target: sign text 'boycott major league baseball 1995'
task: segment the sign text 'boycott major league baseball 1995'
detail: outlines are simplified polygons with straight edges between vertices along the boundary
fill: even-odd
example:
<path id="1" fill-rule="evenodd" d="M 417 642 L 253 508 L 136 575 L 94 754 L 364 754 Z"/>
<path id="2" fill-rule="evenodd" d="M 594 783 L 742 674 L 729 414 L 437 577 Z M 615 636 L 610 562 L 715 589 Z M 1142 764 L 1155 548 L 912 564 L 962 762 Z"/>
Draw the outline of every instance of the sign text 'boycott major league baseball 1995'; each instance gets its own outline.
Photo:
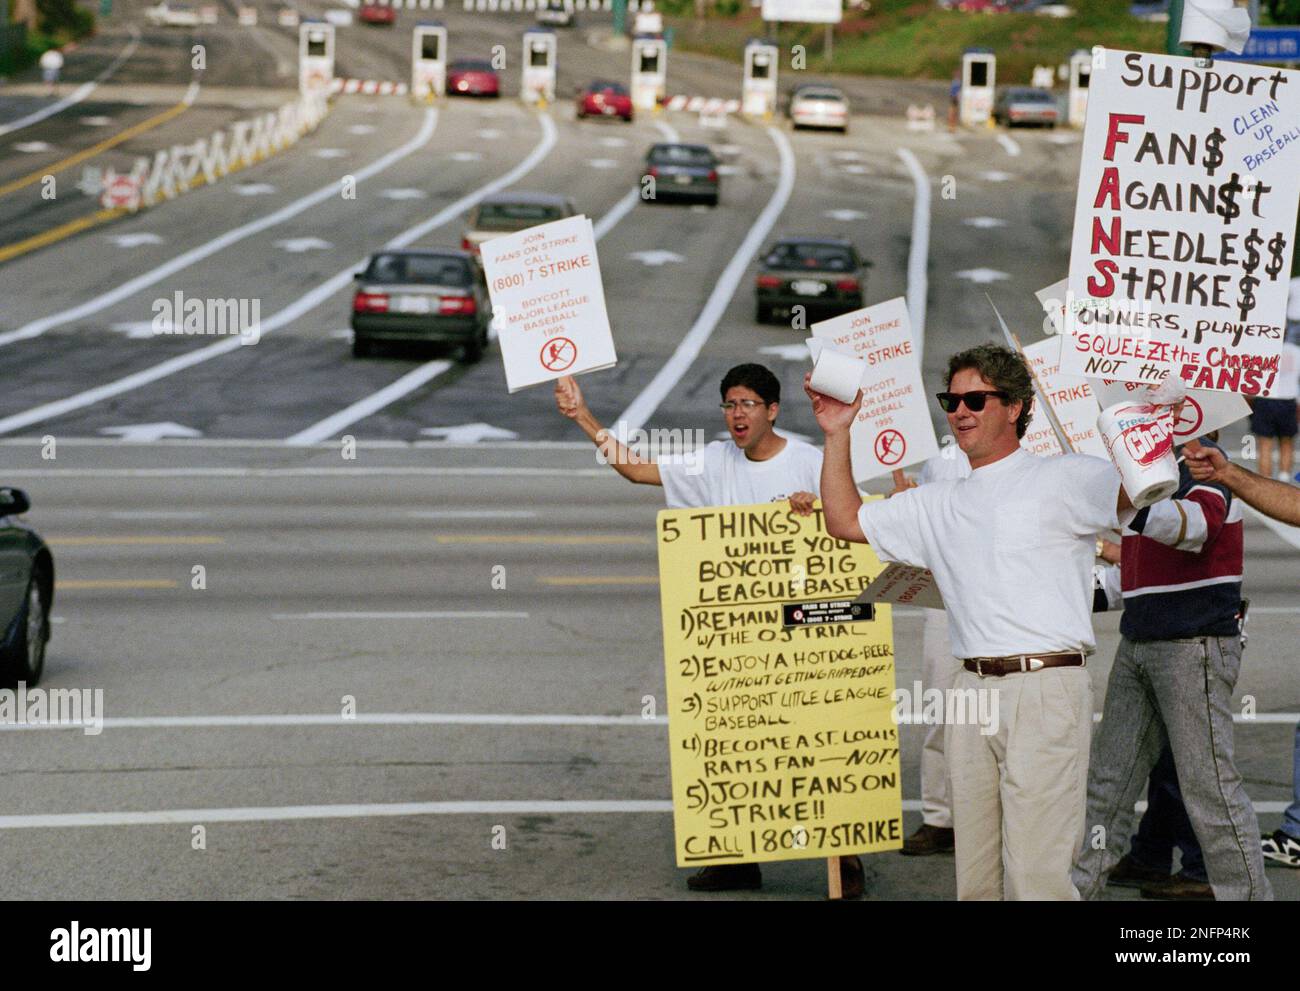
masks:
<path id="1" fill-rule="evenodd" d="M 811 325 L 812 335 L 828 346 L 856 357 L 866 365 L 862 379 L 863 404 L 851 431 L 851 455 L 854 480 L 861 482 L 923 461 L 939 453 L 904 298 L 900 297 Z"/>
<path id="2" fill-rule="evenodd" d="M 1062 371 L 1094 377 L 1156 384 L 1172 371 L 1191 387 L 1266 396 L 1274 388 L 1283 340 L 1300 180 L 1300 73 L 1243 63 L 1199 66 L 1190 58 L 1098 49 L 1090 85 L 1071 253 Z"/>
<path id="3" fill-rule="evenodd" d="M 509 392 L 568 375 L 610 367 L 618 360 L 612 339 L 591 221 L 584 216 L 575 216 L 489 240 L 481 246 L 481 255 L 499 336 Z"/>

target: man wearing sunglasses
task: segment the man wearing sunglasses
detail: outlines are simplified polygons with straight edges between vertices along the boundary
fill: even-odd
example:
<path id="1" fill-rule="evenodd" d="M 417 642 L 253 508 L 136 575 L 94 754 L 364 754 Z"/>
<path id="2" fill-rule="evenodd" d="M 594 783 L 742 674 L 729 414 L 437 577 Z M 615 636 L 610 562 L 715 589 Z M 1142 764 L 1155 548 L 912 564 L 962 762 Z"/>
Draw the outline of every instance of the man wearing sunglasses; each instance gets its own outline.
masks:
<path id="1" fill-rule="evenodd" d="M 635 454 L 601 426 L 590 411 L 575 380 L 570 375 L 557 380 L 555 392 L 558 409 L 577 424 L 600 451 L 602 460 L 631 482 L 663 486 L 669 508 L 739 505 L 788 500 L 795 513 L 811 515 L 820 484 L 821 452 L 807 443 L 775 433 L 774 424 L 780 408 L 780 382 L 768 368 L 757 364 L 743 364 L 729 370 L 720 383 L 721 407 L 731 440 L 713 442 L 692 457 L 655 462 Z M 761 872 L 758 864 L 708 865 L 687 879 L 690 890 L 710 892 L 761 888 Z M 864 871 L 859 857 L 839 857 L 843 898 L 860 898 L 864 890 Z"/>
<path id="2" fill-rule="evenodd" d="M 951 357 L 941 402 L 951 430 L 972 468 L 969 478 L 936 482 L 864 504 L 851 475 L 850 432 L 863 398 L 845 404 L 805 386 L 826 439 L 821 485 L 826 530 L 834 537 L 871 544 L 882 560 L 928 567 L 947 604 L 952 651 L 962 662 L 953 687 L 972 699 L 972 692 L 991 691 L 1000 716 L 997 730 L 987 736 L 977 722 L 946 725 L 959 899 L 1073 900 L 1080 896 L 1071 879 L 1072 860 L 1083 835 L 1093 696 L 1084 658 L 1095 648 L 1091 619 L 1095 534 L 1119 527 L 1132 508 L 1111 462 L 1080 454 L 1040 458 L 1020 448 L 1034 400 L 1031 376 L 1021 355 L 1004 347 L 984 344 Z"/>

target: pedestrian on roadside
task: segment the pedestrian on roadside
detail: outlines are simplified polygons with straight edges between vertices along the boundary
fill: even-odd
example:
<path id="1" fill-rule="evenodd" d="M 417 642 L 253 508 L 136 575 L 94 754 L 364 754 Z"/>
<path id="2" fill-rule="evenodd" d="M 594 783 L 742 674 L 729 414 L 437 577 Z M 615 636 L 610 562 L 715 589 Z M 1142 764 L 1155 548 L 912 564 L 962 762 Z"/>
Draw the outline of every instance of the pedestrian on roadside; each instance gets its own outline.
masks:
<path id="1" fill-rule="evenodd" d="M 41 70 L 43 79 L 50 93 L 55 91 L 64 62 L 64 58 L 61 52 L 56 48 L 50 48 L 43 53 L 39 60 L 39 66 Z"/>
<path id="2" fill-rule="evenodd" d="M 950 132 L 955 132 L 959 121 L 960 111 L 961 77 L 961 71 L 954 71 L 949 90 L 948 128 Z"/>
<path id="3" fill-rule="evenodd" d="M 1256 439 L 1258 472 L 1265 477 L 1288 483 L 1295 482 L 1294 444 L 1298 429 L 1297 410 L 1300 403 L 1300 323 L 1293 323 L 1282 348 L 1273 387 L 1268 396 L 1253 398 L 1250 419 L 1250 428 Z M 1277 453 L 1276 468 L 1273 457 L 1275 448 Z"/>
<path id="4" fill-rule="evenodd" d="M 810 516 L 819 492 L 822 452 L 802 441 L 779 434 L 773 429 L 780 409 L 780 382 L 770 370 L 759 364 L 742 364 L 727 371 L 720 384 L 721 406 L 731 440 L 714 442 L 686 456 L 657 462 L 638 455 L 623 444 L 593 417 L 573 376 L 566 376 L 556 381 L 555 394 L 560 413 L 573 420 L 601 452 L 601 460 L 633 483 L 663 486 L 668 508 L 739 505 L 788 500 L 794 512 Z M 761 888 L 761 872 L 758 864 L 708 865 L 687 879 L 690 890 L 710 892 Z M 860 898 L 864 891 L 864 874 L 860 857 L 839 857 L 843 899 Z"/>
<path id="5" fill-rule="evenodd" d="M 963 660 L 953 690 L 969 693 L 992 692 L 1000 718 L 990 734 L 975 720 L 946 726 L 945 746 L 952 794 L 958 899 L 1078 899 L 1070 867 L 1083 836 L 1088 750 L 1092 719 L 1091 687 L 1084 661 L 1095 648 L 1091 617 L 1095 534 L 1118 527 L 1133 509 L 1112 463 L 1085 455 L 1035 456 L 1019 447 L 1031 415 L 1034 385 L 1023 357 L 1008 348 L 985 344 L 952 356 L 939 402 L 972 469 L 970 478 L 932 483 L 864 504 L 851 476 L 849 435 L 863 398 L 845 403 L 805 387 L 826 438 L 821 485 L 825 523 L 830 536 L 870 544 L 880 559 L 930 568 L 947 605 L 953 654 Z"/>

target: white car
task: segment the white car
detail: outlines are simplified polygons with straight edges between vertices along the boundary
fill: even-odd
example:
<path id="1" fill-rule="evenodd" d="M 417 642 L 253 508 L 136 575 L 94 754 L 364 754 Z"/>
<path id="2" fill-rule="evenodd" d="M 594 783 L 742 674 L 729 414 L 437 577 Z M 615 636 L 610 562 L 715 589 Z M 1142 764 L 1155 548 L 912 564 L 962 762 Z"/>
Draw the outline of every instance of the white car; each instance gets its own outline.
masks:
<path id="1" fill-rule="evenodd" d="M 193 8 L 185 6 L 171 6 L 165 2 L 146 9 L 146 16 L 150 24 L 157 26 L 199 26 L 201 22 L 200 14 Z"/>
<path id="2" fill-rule="evenodd" d="M 574 0 L 546 0 L 546 2 L 538 5 L 536 19 L 539 24 L 563 27 L 572 27 L 574 22 Z"/>
<path id="3" fill-rule="evenodd" d="M 847 134 L 849 123 L 849 106 L 846 96 L 836 87 L 817 84 L 810 84 L 798 87 L 791 96 L 788 112 L 794 128 L 806 127 L 835 129 Z"/>

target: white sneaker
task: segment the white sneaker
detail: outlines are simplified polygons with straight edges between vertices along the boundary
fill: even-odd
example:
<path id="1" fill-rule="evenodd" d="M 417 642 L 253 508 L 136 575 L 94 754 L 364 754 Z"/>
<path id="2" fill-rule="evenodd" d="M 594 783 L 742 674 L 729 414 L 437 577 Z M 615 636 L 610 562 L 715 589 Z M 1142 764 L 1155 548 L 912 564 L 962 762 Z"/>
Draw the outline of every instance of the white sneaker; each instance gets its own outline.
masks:
<path id="1" fill-rule="evenodd" d="M 1275 476 L 1275 480 L 1286 483 L 1291 483 L 1292 479 L 1286 472 L 1279 470 Z"/>

